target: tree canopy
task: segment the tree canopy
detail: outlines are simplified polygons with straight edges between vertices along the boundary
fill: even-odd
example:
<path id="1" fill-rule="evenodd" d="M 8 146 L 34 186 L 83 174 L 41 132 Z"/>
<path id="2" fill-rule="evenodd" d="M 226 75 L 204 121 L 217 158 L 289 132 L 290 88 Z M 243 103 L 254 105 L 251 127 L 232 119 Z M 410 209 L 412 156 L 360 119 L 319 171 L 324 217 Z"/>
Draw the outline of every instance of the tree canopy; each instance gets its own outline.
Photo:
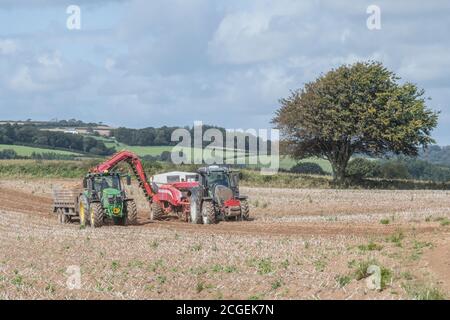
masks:
<path id="1" fill-rule="evenodd" d="M 379 156 L 388 153 L 409 155 L 413 156 L 417 155 L 420 147 L 424 147 L 434 142 L 430 134 L 433 128 L 437 125 L 438 115 L 426 106 L 423 90 L 408 82 L 399 84 L 400 78 L 386 68 L 379 62 L 368 61 L 338 67 L 321 76 L 313 82 L 308 83 L 302 88 L 292 92 L 289 97 L 280 100 L 281 107 L 276 112 L 273 122 L 281 132 L 283 150 L 299 159 L 312 156 L 322 157 L 330 161 L 335 180 L 340 181 L 344 180 L 346 167 L 351 156 L 356 153 L 372 156 Z"/>

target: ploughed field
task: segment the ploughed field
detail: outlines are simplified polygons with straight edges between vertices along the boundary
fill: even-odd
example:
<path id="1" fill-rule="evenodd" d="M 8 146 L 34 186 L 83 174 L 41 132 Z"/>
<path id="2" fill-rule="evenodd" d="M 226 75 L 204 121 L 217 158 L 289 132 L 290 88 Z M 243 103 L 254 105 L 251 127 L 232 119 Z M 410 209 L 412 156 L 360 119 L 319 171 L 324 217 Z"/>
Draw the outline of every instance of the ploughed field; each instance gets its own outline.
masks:
<path id="1" fill-rule="evenodd" d="M 450 191 L 409 191 L 241 188 L 241 192 L 249 196 L 252 221 L 238 222 L 221 222 L 216 225 L 192 225 L 172 219 L 159 222 L 149 221 L 149 206 L 135 185 L 128 192 L 137 199 L 139 213 L 138 226 L 105 226 L 99 229 L 81 229 L 76 221 L 62 226 L 51 212 L 51 191 L 56 186 L 73 187 L 79 184 L 78 180 L 9 179 L 0 181 L 0 299 L 42 298 L 47 299 L 65 298 L 98 299 L 207 299 L 365 299 L 448 298 L 450 294 Z M 379 266 L 381 271 L 380 290 L 372 290 L 366 283 L 373 277 L 365 273 L 369 265 Z M 80 268 L 80 287 L 72 288 L 75 271 Z"/>

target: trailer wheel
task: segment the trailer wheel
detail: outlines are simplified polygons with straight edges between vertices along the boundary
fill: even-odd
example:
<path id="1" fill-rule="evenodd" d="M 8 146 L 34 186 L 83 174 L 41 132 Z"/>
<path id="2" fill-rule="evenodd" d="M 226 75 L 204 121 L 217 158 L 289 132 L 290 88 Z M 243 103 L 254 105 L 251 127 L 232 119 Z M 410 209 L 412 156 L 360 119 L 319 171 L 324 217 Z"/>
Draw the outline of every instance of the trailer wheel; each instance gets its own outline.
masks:
<path id="1" fill-rule="evenodd" d="M 204 201 L 202 205 L 202 218 L 203 224 L 214 224 L 217 222 L 216 217 L 214 206 L 212 202 L 210 201 Z"/>
<path id="2" fill-rule="evenodd" d="M 96 228 L 103 226 L 104 212 L 103 208 L 100 203 L 96 202 L 91 204 L 90 213 L 90 221 L 91 227 Z"/>
<path id="3" fill-rule="evenodd" d="M 62 223 L 62 209 L 60 208 L 58 208 L 56 212 L 59 224 L 60 223 Z"/>
<path id="4" fill-rule="evenodd" d="M 84 197 L 81 197 L 78 204 L 79 208 L 78 213 L 79 211 L 80 226 L 84 227 L 85 225 L 86 227 L 87 219 L 88 204 Z"/>
<path id="5" fill-rule="evenodd" d="M 137 208 L 136 204 L 134 200 L 130 200 L 125 202 L 126 210 L 127 215 L 126 220 L 127 225 L 135 225 L 137 222 L 137 217 L 138 211 L 137 213 Z"/>
<path id="6" fill-rule="evenodd" d="M 245 221 L 249 220 L 249 205 L 247 200 L 241 200 L 241 213 L 240 218 Z"/>
<path id="7" fill-rule="evenodd" d="M 150 219 L 151 220 L 161 220 L 164 214 L 164 212 L 162 208 L 158 202 L 154 202 L 151 204 Z"/>
<path id="8" fill-rule="evenodd" d="M 60 209 L 57 209 L 58 220 L 61 224 L 65 224 L 69 222 L 69 218 L 65 213 L 63 208 L 58 208 Z"/>

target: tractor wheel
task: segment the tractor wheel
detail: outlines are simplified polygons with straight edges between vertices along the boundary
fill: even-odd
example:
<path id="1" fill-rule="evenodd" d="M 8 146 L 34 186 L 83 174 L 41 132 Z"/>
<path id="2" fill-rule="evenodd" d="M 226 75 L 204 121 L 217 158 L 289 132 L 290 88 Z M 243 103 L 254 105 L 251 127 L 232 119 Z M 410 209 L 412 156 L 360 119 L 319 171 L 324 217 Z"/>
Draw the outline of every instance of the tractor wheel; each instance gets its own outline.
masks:
<path id="1" fill-rule="evenodd" d="M 129 225 L 135 225 L 137 222 L 137 217 L 138 211 L 137 213 L 137 208 L 136 204 L 134 200 L 130 200 L 125 202 L 127 216 L 126 219 L 126 224 Z"/>
<path id="2" fill-rule="evenodd" d="M 91 227 L 96 228 L 102 227 L 103 223 L 104 215 L 104 211 L 102 205 L 96 202 L 91 204 L 90 213 L 90 221 Z"/>
<path id="3" fill-rule="evenodd" d="M 159 202 L 154 202 L 151 204 L 150 219 L 151 220 L 161 220 L 164 214 L 164 212 Z"/>
<path id="4" fill-rule="evenodd" d="M 249 205 L 247 200 L 241 200 L 241 206 L 240 204 L 241 210 L 241 212 L 240 219 L 245 221 L 249 220 Z"/>
<path id="5" fill-rule="evenodd" d="M 88 203 L 85 198 L 86 197 L 81 197 L 79 200 L 79 205 L 78 203 L 79 208 L 79 212 L 80 226 L 85 227 L 87 222 L 88 222 L 87 216 L 89 208 Z"/>
<path id="6" fill-rule="evenodd" d="M 203 224 L 215 224 L 216 222 L 216 216 L 213 203 L 210 201 L 204 201 L 202 207 L 202 218 Z"/>
<path id="7" fill-rule="evenodd" d="M 202 224 L 202 215 L 200 211 L 200 207 L 198 202 L 198 190 L 192 190 L 192 194 L 190 198 L 190 215 L 189 219 L 192 224 Z"/>

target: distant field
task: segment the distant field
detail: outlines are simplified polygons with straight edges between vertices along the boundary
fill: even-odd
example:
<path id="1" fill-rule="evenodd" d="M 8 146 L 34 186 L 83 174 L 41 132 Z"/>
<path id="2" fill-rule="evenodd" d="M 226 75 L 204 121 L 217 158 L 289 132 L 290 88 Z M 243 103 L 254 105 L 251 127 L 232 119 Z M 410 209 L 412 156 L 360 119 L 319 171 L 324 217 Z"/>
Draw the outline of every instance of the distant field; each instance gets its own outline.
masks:
<path id="1" fill-rule="evenodd" d="M 161 155 L 160 154 L 165 151 L 172 151 L 173 146 L 131 146 L 118 142 L 113 139 L 102 137 L 96 137 L 96 139 L 103 141 L 108 148 L 114 147 L 116 151 L 125 150 L 129 150 L 135 153 L 140 156 L 150 155 L 155 156 Z M 331 173 L 332 172 L 330 163 L 325 160 L 317 158 L 309 158 L 298 161 L 288 156 L 280 156 L 280 168 L 283 169 L 288 170 L 292 167 L 299 162 L 311 162 L 320 165 L 323 170 L 327 173 Z M 239 158 L 237 159 L 242 159 L 244 153 L 238 153 Z M 254 159 L 254 157 L 247 157 L 246 162 L 249 162 L 249 159 Z"/>
<path id="2" fill-rule="evenodd" d="M 80 154 L 74 152 L 57 150 L 51 149 L 33 147 L 14 145 L 8 145 L 0 144 L 0 150 L 3 150 L 8 149 L 13 150 L 20 156 L 31 156 L 32 152 L 39 153 L 54 153 L 64 155 L 78 155 Z"/>

